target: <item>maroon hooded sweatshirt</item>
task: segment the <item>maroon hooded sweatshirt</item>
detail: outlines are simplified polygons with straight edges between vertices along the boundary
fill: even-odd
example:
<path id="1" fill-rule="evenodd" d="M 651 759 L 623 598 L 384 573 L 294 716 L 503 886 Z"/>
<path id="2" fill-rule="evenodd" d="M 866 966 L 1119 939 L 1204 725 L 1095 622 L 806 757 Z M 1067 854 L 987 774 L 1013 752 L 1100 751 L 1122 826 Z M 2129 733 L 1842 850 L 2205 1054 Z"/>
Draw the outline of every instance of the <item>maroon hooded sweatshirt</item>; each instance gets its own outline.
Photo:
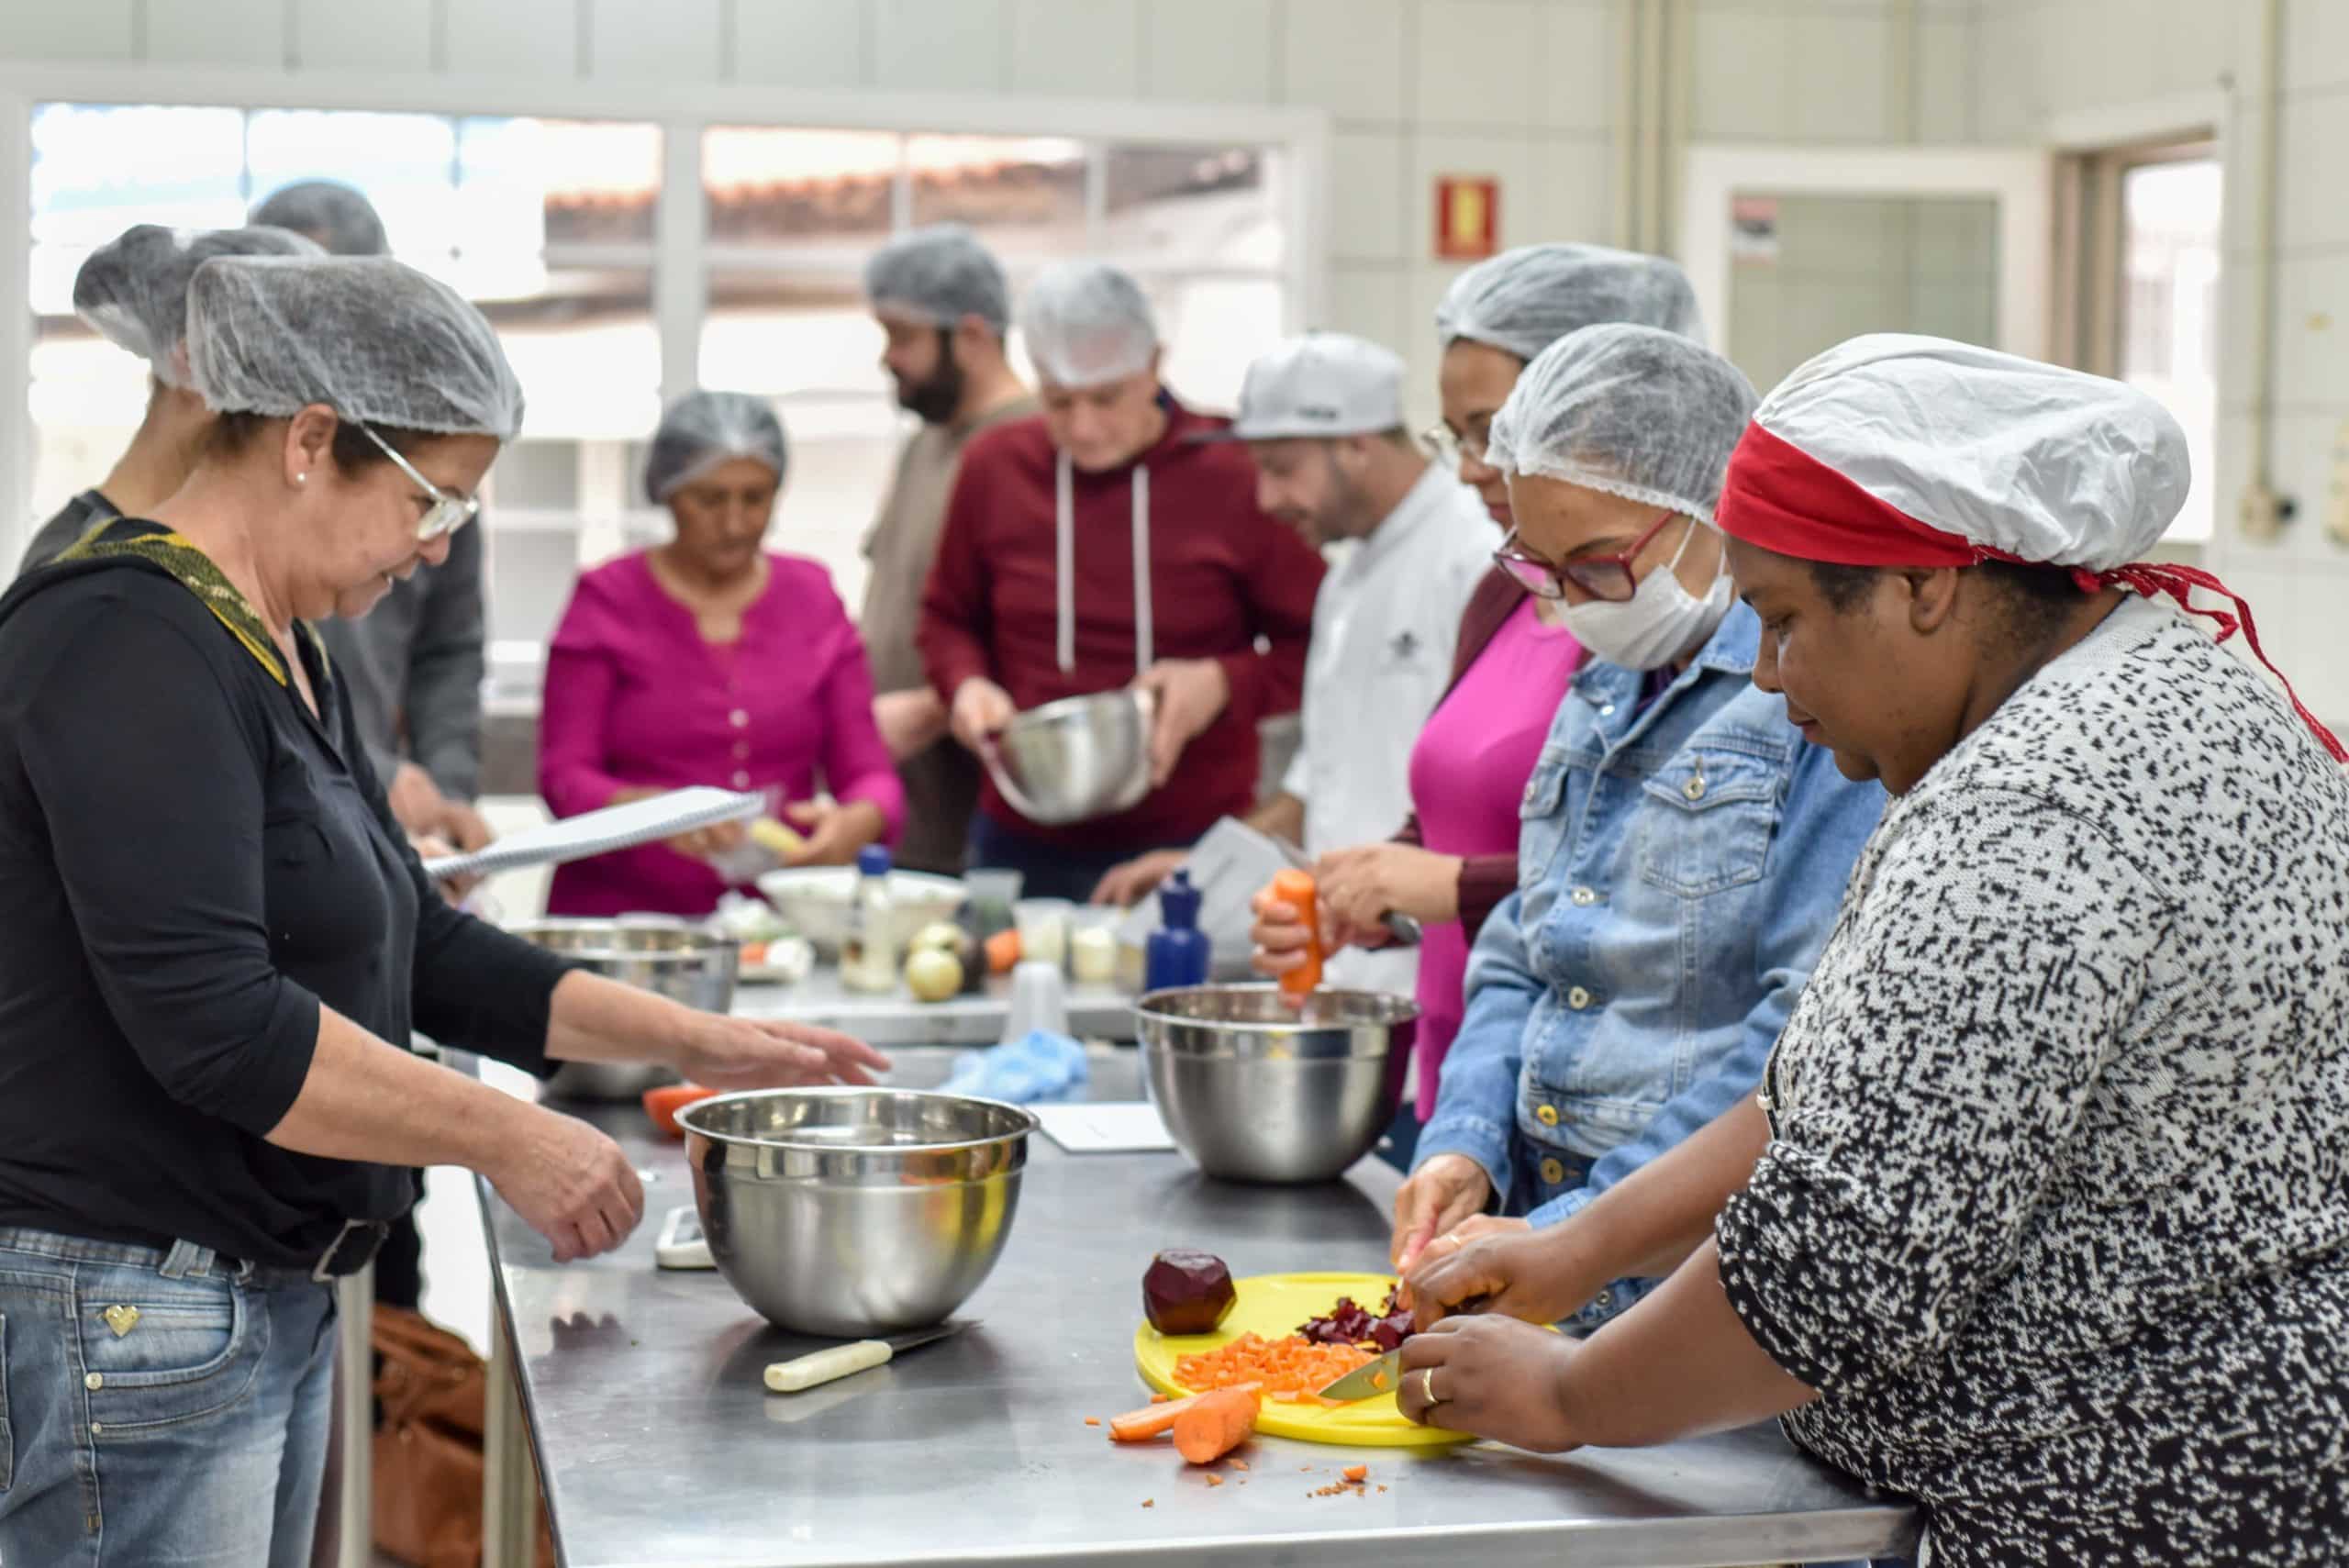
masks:
<path id="1" fill-rule="evenodd" d="M 1053 828 L 1028 822 L 985 781 L 979 808 L 998 823 L 1026 836 L 1087 850 L 1188 843 L 1219 817 L 1252 809 L 1260 763 L 1259 721 L 1299 707 L 1312 609 L 1325 564 L 1294 529 L 1257 509 L 1254 464 L 1241 443 L 1199 443 L 1229 422 L 1193 412 L 1165 395 L 1166 433 L 1129 464 L 1099 473 L 1070 470 L 1073 545 L 1071 667 L 1061 665 L 1057 451 L 1041 417 L 1008 422 L 974 439 L 963 452 L 922 612 L 917 641 L 930 682 L 945 702 L 972 676 L 995 680 L 1022 711 L 1064 697 L 1119 688 L 1136 678 L 1139 634 L 1134 539 L 1138 470 L 1145 470 L 1152 659 L 1216 659 L 1228 674 L 1231 699 L 1219 719 L 1189 743 L 1168 783 L 1125 814 Z"/>

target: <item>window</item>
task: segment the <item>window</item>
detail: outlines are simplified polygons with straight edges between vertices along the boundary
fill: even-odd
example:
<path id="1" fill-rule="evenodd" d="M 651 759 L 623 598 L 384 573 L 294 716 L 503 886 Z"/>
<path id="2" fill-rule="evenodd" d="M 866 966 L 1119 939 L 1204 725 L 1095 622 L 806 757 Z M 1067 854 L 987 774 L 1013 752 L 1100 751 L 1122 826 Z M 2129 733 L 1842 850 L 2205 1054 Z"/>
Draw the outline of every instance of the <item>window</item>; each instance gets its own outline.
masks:
<path id="1" fill-rule="evenodd" d="M 2217 313 L 2221 248 L 2221 168 L 2210 143 L 2192 142 L 2132 147 L 2069 158 L 2063 168 L 2066 192 L 2062 206 L 2072 288 L 2065 295 L 2057 339 L 2078 367 L 2124 381 L 2161 401 L 2187 434 L 2192 484 L 2169 539 L 2193 543 L 2210 538 L 2214 518 L 2214 460 L 2217 417 Z"/>
<path id="2" fill-rule="evenodd" d="M 1060 257 L 1101 255 L 1134 271 L 1158 310 L 1169 384 L 1200 406 L 1230 407 L 1249 359 L 1298 317 L 1286 149 L 1246 142 L 1163 144 L 1130 139 L 751 124 L 707 125 L 345 109 L 50 103 L 33 106 L 29 300 L 36 326 L 29 361 L 36 517 L 102 478 L 134 431 L 146 400 L 145 367 L 96 338 L 72 315 L 72 281 L 88 252 L 138 221 L 205 228 L 238 225 L 255 200 L 296 179 L 334 178 L 363 191 L 384 217 L 395 255 L 442 278 L 478 304 L 497 328 L 529 399 L 525 428 L 486 482 L 495 667 L 528 684 L 579 566 L 664 536 L 668 518 L 640 492 L 643 447 L 658 421 L 662 389 L 695 384 L 774 398 L 791 441 L 792 469 L 776 520 L 776 545 L 823 560 L 852 607 L 863 594 L 862 544 L 907 431 L 862 295 L 864 260 L 890 236 L 935 220 L 969 223 L 1007 263 L 1016 298 L 1038 268 Z M 662 189 L 669 136 L 694 139 L 703 230 L 690 250 L 663 250 L 660 202 L 694 195 Z M 680 291 L 661 269 L 686 265 L 696 287 Z M 691 348 L 687 365 L 663 360 L 680 343 Z"/>

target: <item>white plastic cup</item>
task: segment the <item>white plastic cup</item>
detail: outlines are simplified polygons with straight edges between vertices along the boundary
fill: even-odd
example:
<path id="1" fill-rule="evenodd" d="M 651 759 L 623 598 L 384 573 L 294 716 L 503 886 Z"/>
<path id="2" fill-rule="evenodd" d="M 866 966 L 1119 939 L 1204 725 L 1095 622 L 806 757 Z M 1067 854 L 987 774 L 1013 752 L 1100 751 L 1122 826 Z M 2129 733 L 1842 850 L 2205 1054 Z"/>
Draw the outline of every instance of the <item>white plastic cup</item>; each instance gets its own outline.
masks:
<path id="1" fill-rule="evenodd" d="M 1059 965 L 1022 960 L 1012 972 L 1007 1023 L 1003 1037 L 1004 1042 L 1017 1041 L 1038 1030 L 1066 1036 L 1070 1032 L 1066 979 Z"/>
<path id="2" fill-rule="evenodd" d="M 1069 942 L 1069 969 L 1074 983 L 1080 985 L 1109 985 L 1116 982 L 1119 960 L 1119 935 L 1129 912 L 1117 908 L 1088 906 L 1074 910 Z"/>
<path id="3" fill-rule="evenodd" d="M 1041 898 L 1021 900 L 1013 905 L 1014 924 L 1019 937 L 1021 963 L 1040 962 L 1065 973 L 1069 929 L 1076 906 L 1065 899 Z"/>

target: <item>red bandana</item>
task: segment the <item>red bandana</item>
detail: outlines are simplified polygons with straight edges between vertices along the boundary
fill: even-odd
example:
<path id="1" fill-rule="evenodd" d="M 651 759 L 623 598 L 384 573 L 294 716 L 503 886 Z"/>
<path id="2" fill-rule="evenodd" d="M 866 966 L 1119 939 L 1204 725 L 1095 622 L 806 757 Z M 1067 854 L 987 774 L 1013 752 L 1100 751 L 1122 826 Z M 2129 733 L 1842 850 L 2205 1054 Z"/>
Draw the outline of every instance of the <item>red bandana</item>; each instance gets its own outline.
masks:
<path id="1" fill-rule="evenodd" d="M 1722 533 L 1776 553 L 1808 562 L 1859 567 L 1909 568 L 1968 567 L 1993 559 L 2015 562 L 2020 559 L 1918 520 L 1755 423 L 1750 424 L 1730 461 L 1715 518 Z M 2337 762 L 2349 763 L 2349 751 L 2308 709 L 2262 649 L 2248 603 L 2209 573 L 2182 564 L 2135 562 L 2100 573 L 2076 568 L 2072 574 L 2085 594 L 2121 586 L 2150 598 L 2165 594 L 2188 613 L 2213 619 L 2221 643 L 2242 629 L 2255 657 L 2280 681 L 2296 712 Z M 2199 588 L 2226 597 L 2234 612 L 2195 606 L 2191 595 Z"/>

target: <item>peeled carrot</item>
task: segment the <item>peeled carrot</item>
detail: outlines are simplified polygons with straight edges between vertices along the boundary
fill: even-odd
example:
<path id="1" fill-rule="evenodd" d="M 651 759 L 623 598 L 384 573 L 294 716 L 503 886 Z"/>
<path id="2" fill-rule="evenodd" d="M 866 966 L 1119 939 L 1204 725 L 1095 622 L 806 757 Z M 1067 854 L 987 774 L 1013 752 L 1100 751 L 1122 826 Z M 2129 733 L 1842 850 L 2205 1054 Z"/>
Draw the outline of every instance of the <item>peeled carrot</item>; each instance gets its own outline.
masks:
<path id="1" fill-rule="evenodd" d="M 1308 934 L 1302 963 L 1280 976 L 1279 984 L 1284 993 L 1296 999 L 1308 995 L 1321 984 L 1324 956 L 1319 933 L 1317 885 L 1312 876 L 1299 870 L 1285 869 L 1275 875 L 1267 890 L 1273 897 L 1293 907 Z"/>
<path id="2" fill-rule="evenodd" d="M 1187 1462 L 1196 1465 L 1209 1464 L 1246 1440 L 1255 1429 L 1259 1403 L 1253 1390 L 1233 1389 L 1215 1391 L 1188 1403 L 1174 1423 L 1175 1449 Z"/>
<path id="3" fill-rule="evenodd" d="M 1008 973 L 1019 962 L 1021 950 L 1019 933 L 1016 929 L 1007 929 L 986 939 L 984 948 L 990 973 L 998 974 Z"/>
<path id="4" fill-rule="evenodd" d="M 723 1091 L 689 1084 L 678 1084 L 658 1087 L 646 1091 L 642 1096 L 643 1108 L 659 1131 L 669 1138 L 682 1138 L 683 1130 L 676 1119 L 678 1113 L 701 1100 L 714 1096 Z"/>
<path id="5" fill-rule="evenodd" d="M 1350 1483 L 1361 1483 L 1366 1480 L 1368 1473 L 1367 1465 L 1355 1465 L 1345 1467 L 1341 1472 L 1341 1478 Z"/>
<path id="6" fill-rule="evenodd" d="M 1166 1399 L 1164 1396 L 1153 1395 L 1153 1404 L 1109 1419 L 1108 1426 L 1112 1440 L 1120 1442 L 1144 1441 L 1171 1430 L 1182 1412 L 1197 1403 L 1206 1395 L 1197 1395 L 1179 1399 Z M 1214 1392 L 1231 1392 L 1246 1394 L 1252 1398 L 1259 1392 L 1260 1385 L 1250 1383 Z"/>
<path id="7" fill-rule="evenodd" d="M 1121 1443 L 1147 1440 L 1171 1429 L 1180 1413 L 1202 1396 L 1195 1396 L 1190 1398 L 1157 1403 L 1111 1418 L 1108 1424 L 1111 1439 Z"/>

